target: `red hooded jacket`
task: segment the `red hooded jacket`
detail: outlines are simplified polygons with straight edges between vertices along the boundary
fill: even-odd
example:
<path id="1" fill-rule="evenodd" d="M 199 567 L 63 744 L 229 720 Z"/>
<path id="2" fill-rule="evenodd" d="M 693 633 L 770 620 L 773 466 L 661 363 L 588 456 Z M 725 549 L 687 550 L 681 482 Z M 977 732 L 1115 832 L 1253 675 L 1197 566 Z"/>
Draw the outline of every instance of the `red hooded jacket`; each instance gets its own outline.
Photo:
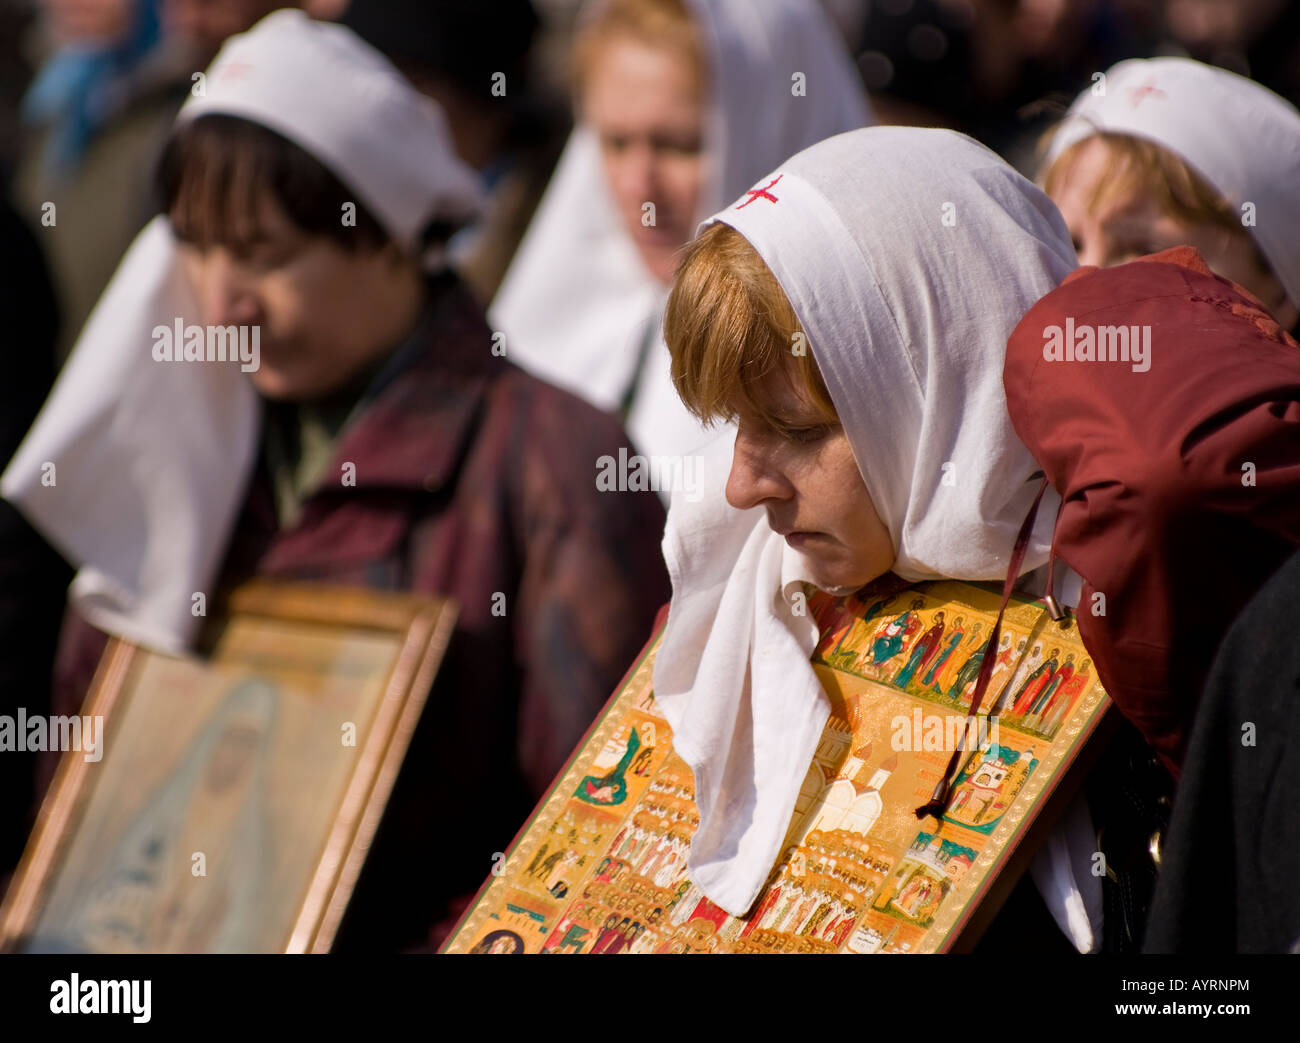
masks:
<path id="1" fill-rule="evenodd" d="M 1084 579 L 1077 623 L 1107 691 L 1177 777 L 1197 702 L 1218 644 L 1240 609 L 1300 544 L 1300 350 L 1252 295 L 1211 272 L 1195 249 L 1181 246 L 1116 268 L 1081 267 L 1026 314 L 1009 339 L 1003 379 L 1013 425 L 1063 500 L 1055 531 L 1055 553 Z M 1090 357 L 1101 343 L 1098 327 L 1116 327 L 1151 340 L 1145 362 L 1108 350 L 1105 362 Z M 1086 327 L 1092 327 L 1093 351 L 1088 351 Z M 1108 331 L 1108 348 L 1118 344 L 1115 331 Z"/>

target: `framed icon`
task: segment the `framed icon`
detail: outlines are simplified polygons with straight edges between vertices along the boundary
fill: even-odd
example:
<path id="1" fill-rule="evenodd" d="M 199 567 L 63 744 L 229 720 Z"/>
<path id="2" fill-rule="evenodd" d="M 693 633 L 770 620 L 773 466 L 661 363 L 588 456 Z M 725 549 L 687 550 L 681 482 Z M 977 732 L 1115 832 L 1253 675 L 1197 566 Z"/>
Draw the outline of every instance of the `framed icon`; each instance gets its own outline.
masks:
<path id="1" fill-rule="evenodd" d="M 231 592 L 203 636 L 196 656 L 172 658 L 114 638 L 104 653 L 81 715 L 98 723 L 101 747 L 94 756 L 65 751 L 21 862 L 0 910 L 0 950 L 34 952 L 322 952 L 331 944 L 453 628 L 455 611 L 449 602 L 429 597 L 257 579 Z"/>

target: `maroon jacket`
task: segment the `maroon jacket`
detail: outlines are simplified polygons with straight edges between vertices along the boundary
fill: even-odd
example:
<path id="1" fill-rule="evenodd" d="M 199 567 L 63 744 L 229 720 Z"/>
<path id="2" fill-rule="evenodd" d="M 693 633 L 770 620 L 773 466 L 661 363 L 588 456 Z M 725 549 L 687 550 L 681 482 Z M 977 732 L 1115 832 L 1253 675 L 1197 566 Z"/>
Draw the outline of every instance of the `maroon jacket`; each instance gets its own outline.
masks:
<path id="1" fill-rule="evenodd" d="M 660 550 L 665 511 L 655 493 L 597 491 L 597 459 L 628 443 L 618 421 L 492 355 L 492 335 L 464 288 L 455 283 L 440 297 L 430 339 L 407 347 L 408 361 L 341 434 L 333 463 L 292 529 L 279 531 L 269 479 L 258 468 L 227 552 L 221 584 L 257 575 L 449 595 L 460 604 L 457 625 L 335 947 L 397 948 L 436 945 L 459 911 L 455 898 L 473 893 L 547 788 L 638 652 L 671 590 Z M 55 700 L 65 707 L 79 704 L 106 638 L 74 616 L 63 632 Z M 355 464 L 355 488 L 340 483 L 343 462 Z M 492 613 L 497 593 L 505 594 L 505 614 Z"/>
<path id="2" fill-rule="evenodd" d="M 1252 296 L 1209 270 L 1195 249 L 1180 247 L 1113 269 L 1080 268 L 1030 310 L 1010 337 L 1003 376 L 1012 422 L 1064 502 L 1055 529 L 1055 551 L 1084 579 L 1077 624 L 1108 692 L 1176 776 L 1196 706 L 1216 648 L 1234 617 L 1300 543 L 1300 349 Z M 1062 361 L 1045 359 L 1046 327 L 1065 327 L 1067 317 L 1080 326 L 1150 326 L 1150 370 L 1141 373 L 1123 361 Z"/>

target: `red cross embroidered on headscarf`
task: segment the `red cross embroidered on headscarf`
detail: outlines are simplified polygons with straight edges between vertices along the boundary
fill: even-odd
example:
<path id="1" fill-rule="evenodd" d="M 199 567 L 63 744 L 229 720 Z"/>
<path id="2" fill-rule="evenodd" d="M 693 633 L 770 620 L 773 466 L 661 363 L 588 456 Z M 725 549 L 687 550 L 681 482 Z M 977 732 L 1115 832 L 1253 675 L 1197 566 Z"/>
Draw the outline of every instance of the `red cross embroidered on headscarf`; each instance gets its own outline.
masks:
<path id="1" fill-rule="evenodd" d="M 746 191 L 746 195 L 750 197 L 744 202 L 737 205 L 734 209 L 742 209 L 759 198 L 763 198 L 775 203 L 778 201 L 778 197 L 772 196 L 768 190 L 780 181 L 783 175 L 779 173 L 772 181 L 762 188 L 757 188 Z"/>
<path id="2" fill-rule="evenodd" d="M 1155 87 L 1154 84 L 1149 81 L 1141 86 L 1127 89 L 1130 96 L 1131 106 L 1135 109 L 1146 96 L 1159 96 L 1163 98 L 1167 96 L 1165 92 Z"/>

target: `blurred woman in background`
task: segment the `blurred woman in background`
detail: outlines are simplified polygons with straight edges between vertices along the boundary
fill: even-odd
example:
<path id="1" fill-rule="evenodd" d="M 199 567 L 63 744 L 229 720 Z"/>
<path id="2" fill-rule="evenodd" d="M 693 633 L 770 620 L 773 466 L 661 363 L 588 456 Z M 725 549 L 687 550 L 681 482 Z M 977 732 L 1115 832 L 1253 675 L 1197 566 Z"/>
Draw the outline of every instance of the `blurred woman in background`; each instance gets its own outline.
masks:
<path id="1" fill-rule="evenodd" d="M 1109 266 L 1181 245 L 1195 246 L 1212 270 L 1245 288 L 1263 303 L 1284 328 L 1295 330 L 1300 312 L 1300 115 L 1293 106 L 1257 83 L 1221 69 L 1180 58 L 1123 61 L 1078 97 L 1052 138 L 1040 181 L 1066 219 L 1082 264 Z"/>
<path id="2" fill-rule="evenodd" d="M 447 263 L 447 239 L 478 211 L 479 179 L 456 155 L 441 112 L 380 55 L 344 27 L 311 20 L 300 11 L 278 11 L 228 42 L 207 72 L 207 90 L 182 107 L 157 173 L 164 209 L 137 238 L 87 325 L 54 390 L 0 481 L 1 492 L 77 569 L 59 647 L 51 707 L 64 714 L 80 705 L 110 633 L 167 653 L 190 649 L 203 618 L 190 610 L 192 593 L 224 590 L 252 576 L 449 596 L 459 605 L 455 629 L 335 946 L 435 946 L 484 871 L 472 860 L 441 857 L 445 835 L 490 853 L 538 800 L 633 658 L 668 591 L 658 545 L 664 516 L 653 494 L 600 491 L 590 477 L 598 457 L 627 452 L 617 420 L 524 373 L 496 355 L 482 311 Z M 457 796 L 486 755 L 494 761 L 470 803 Z M 186 361 L 158 338 L 175 325 L 185 327 Z"/>
<path id="3" fill-rule="evenodd" d="M 506 334 L 508 356 L 528 370 L 625 417 L 631 439 L 646 454 L 675 454 L 689 451 L 707 438 L 677 398 L 669 378 L 669 357 L 660 332 L 660 315 L 679 249 L 693 237 L 696 224 L 782 159 L 820 139 L 869 123 L 868 105 L 844 44 L 815 0 L 610 0 L 593 5 L 577 35 L 573 60 L 578 125 L 490 311 L 495 326 Z"/>

